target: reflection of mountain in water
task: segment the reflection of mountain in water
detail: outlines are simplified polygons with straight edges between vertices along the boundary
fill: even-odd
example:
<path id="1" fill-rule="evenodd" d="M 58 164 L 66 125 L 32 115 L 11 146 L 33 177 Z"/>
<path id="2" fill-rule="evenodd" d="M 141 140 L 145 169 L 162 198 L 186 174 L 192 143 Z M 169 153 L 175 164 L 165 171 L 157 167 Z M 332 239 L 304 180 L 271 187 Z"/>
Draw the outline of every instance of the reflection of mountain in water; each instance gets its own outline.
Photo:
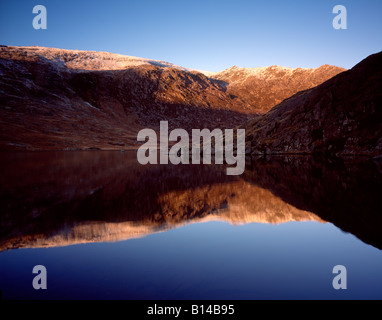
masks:
<path id="1" fill-rule="evenodd" d="M 321 220 L 312 213 L 299 210 L 287 204 L 267 190 L 235 177 L 228 177 L 223 170 L 211 166 L 195 165 L 174 166 L 170 165 L 142 166 L 137 163 L 135 153 L 103 152 L 88 152 L 56 152 L 3 154 L 1 166 L 5 169 L 5 175 L 1 177 L 0 204 L 2 208 L 2 233 L 0 249 L 4 249 L 35 246 L 52 246 L 94 241 L 113 241 L 136 237 L 185 224 L 194 221 L 202 221 L 218 219 L 236 224 L 254 222 L 280 223 L 295 220 Z"/>
<path id="2" fill-rule="evenodd" d="M 276 157 L 254 161 L 245 174 L 246 180 L 254 182 L 264 188 L 269 190 L 284 201 L 302 210 L 313 212 L 323 219 L 331 222 L 344 231 L 352 233 L 363 241 L 381 249 L 382 249 L 382 217 L 381 213 L 382 203 L 381 191 L 382 187 L 382 161 L 359 157 L 352 157 L 327 161 L 323 161 L 307 156 L 295 156 L 293 157 Z"/>
<path id="3" fill-rule="evenodd" d="M 290 221 L 323 220 L 309 211 L 317 213 L 323 218 L 375 245 L 379 245 L 378 220 L 375 209 L 377 188 L 373 193 L 361 192 L 363 184 L 353 186 L 359 182 L 353 179 L 361 175 L 365 183 L 381 176 L 362 175 L 363 169 L 370 172 L 381 172 L 369 167 L 357 166 L 356 174 L 347 171 L 350 167 L 341 164 L 338 179 L 334 177 L 335 167 L 320 165 L 305 158 L 295 158 L 259 161 L 242 177 L 230 177 L 217 167 L 198 165 L 188 165 L 174 166 L 170 165 L 142 166 L 137 164 L 135 153 L 103 152 L 44 152 L 40 153 L 3 153 L 0 163 L 5 172 L 0 178 L 1 235 L 0 250 L 25 247 L 59 246 L 85 242 L 114 241 L 138 237 L 189 223 L 213 220 L 223 220 L 235 224 L 255 222 L 266 223 L 281 223 Z M 350 218 L 337 209 L 355 206 L 350 214 L 357 220 L 355 213 L 362 203 L 365 218 L 374 223 L 362 225 L 360 236 L 356 228 L 349 229 L 347 223 Z M 355 201 L 351 202 L 352 193 L 345 190 L 354 190 L 357 194 Z M 362 197 L 368 198 L 366 204 L 361 201 Z M 340 201 L 348 201 L 342 207 Z M 364 237 L 364 231 L 371 233 Z M 337 193 L 331 193 L 336 187 Z"/>

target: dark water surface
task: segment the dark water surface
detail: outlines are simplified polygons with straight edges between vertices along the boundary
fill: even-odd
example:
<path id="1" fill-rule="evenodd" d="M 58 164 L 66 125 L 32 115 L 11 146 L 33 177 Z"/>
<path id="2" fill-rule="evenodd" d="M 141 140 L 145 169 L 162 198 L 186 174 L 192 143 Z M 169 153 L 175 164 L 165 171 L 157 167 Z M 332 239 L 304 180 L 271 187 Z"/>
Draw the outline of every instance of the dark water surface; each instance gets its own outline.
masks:
<path id="1" fill-rule="evenodd" d="M 135 152 L 80 151 L 75 152 L 0 153 L 0 207 L 1 213 L 0 260 L 0 287 L 3 299 L 382 299 L 382 162 L 359 158 L 350 158 L 328 162 L 306 157 L 277 157 L 249 161 L 245 174 L 238 177 L 226 175 L 224 168 L 209 165 L 162 165 L 142 166 L 137 163 Z M 48 290 L 34 290 L 32 268 L 43 264 L 47 270 Z M 347 290 L 335 290 L 332 285 L 333 269 L 338 264 L 347 268 Z"/>

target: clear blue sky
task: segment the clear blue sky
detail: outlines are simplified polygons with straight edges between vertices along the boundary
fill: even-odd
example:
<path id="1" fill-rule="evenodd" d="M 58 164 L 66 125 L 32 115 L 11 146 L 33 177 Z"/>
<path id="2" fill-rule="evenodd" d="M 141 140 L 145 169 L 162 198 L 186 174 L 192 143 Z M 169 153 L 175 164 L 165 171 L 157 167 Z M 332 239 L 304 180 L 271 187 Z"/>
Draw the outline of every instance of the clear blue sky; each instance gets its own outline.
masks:
<path id="1" fill-rule="evenodd" d="M 105 51 L 167 61 L 186 67 L 203 70 L 219 71 L 231 66 L 252 67 L 275 65 L 294 67 L 317 67 L 325 63 L 350 68 L 367 56 L 382 50 L 382 0 L 246 0 L 227 1 L 223 0 L 178 0 L 174 1 L 146 0 L 133 1 L 125 0 L 92 1 L 70 0 L 0 0 L 0 44 L 23 46 L 33 45 L 71 49 Z M 38 4 L 45 5 L 48 12 L 48 30 L 34 30 L 32 26 L 33 15 L 32 8 Z M 332 21 L 335 16 L 332 12 L 333 7 L 339 4 L 346 6 L 348 15 L 348 30 L 335 30 L 332 26 Z"/>

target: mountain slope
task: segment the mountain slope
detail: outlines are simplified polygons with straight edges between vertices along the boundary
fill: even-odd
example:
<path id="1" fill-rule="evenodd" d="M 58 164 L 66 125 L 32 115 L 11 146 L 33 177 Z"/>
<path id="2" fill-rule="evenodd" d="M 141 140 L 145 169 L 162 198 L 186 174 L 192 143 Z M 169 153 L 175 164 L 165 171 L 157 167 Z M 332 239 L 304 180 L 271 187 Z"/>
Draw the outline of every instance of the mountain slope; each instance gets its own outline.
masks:
<path id="1" fill-rule="evenodd" d="M 382 52 L 370 56 L 351 69 L 336 76 L 315 88 L 300 92 L 282 102 L 264 115 L 257 117 L 245 125 L 247 137 L 247 151 L 253 154 L 274 153 L 322 153 L 332 155 L 382 155 Z"/>
<path id="2" fill-rule="evenodd" d="M 135 144 L 137 132 L 143 127 L 158 128 L 160 120 L 169 120 L 170 127 L 193 128 L 233 127 L 249 118 L 251 110 L 245 110 L 227 93 L 224 82 L 208 78 L 202 74 L 166 63 L 105 53 L 83 52 L 46 48 L 24 47 L 0 47 L 0 149 L 24 149 L 35 150 L 58 149 L 87 149 L 92 148 L 107 149 L 126 148 Z"/>
<path id="3" fill-rule="evenodd" d="M 304 68 L 291 68 L 275 66 L 256 68 L 243 68 L 233 67 L 217 73 L 209 73 L 210 78 L 211 77 L 228 83 L 227 89 L 229 93 L 242 99 L 245 106 L 255 108 L 258 113 L 264 113 L 270 110 L 271 108 L 285 99 L 302 90 L 305 90 L 316 86 L 346 70 L 340 67 L 324 65 L 316 69 Z"/>

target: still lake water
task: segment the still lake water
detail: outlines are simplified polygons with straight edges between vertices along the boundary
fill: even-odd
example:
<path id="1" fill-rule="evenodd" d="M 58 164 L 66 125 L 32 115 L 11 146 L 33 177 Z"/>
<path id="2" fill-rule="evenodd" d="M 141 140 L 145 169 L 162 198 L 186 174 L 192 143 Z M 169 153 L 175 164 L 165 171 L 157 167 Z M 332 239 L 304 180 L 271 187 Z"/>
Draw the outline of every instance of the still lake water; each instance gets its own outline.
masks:
<path id="1" fill-rule="evenodd" d="M 40 152 L 36 153 L 4 152 L 0 154 L 1 175 L 0 180 L 1 235 L 0 240 L 0 287 L 3 299 L 306 299 L 382 299 L 382 163 L 360 158 L 325 162 L 309 157 L 278 157 L 254 160 L 247 164 L 246 172 L 240 177 L 226 176 L 223 167 L 203 165 L 162 165 L 142 166 L 137 163 L 135 152 L 78 151 L 74 152 Z M 36 291 L 32 286 L 34 265 L 44 265 L 47 269 L 48 289 Z M 332 285 L 334 265 L 344 265 L 347 270 L 347 290 L 335 290 Z"/>

